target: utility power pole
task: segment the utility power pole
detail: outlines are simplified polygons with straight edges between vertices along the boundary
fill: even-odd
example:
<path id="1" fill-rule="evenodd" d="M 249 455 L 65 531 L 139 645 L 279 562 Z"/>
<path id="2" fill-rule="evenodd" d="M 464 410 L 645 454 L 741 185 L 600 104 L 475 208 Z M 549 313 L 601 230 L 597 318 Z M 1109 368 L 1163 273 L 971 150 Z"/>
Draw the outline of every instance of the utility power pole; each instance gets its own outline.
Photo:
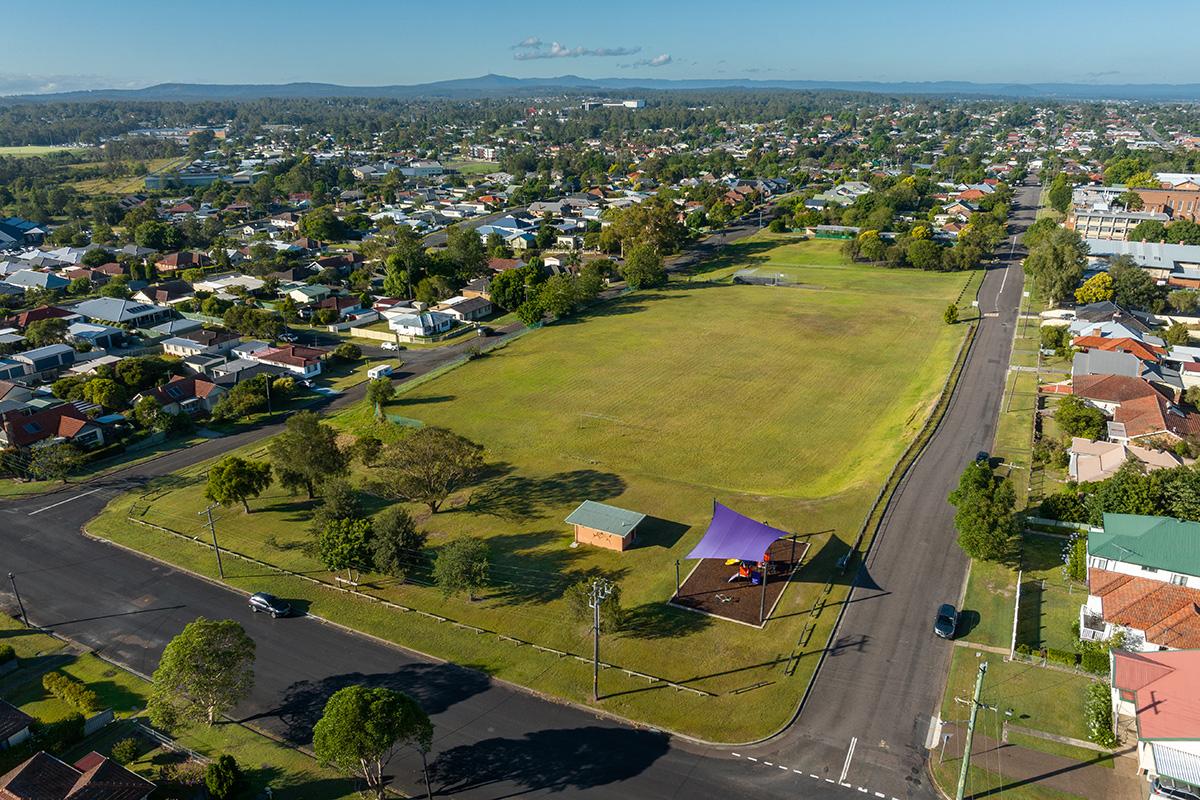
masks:
<path id="1" fill-rule="evenodd" d="M 224 575 L 220 549 L 218 543 L 215 531 L 215 524 L 211 513 L 216 504 L 210 504 L 205 510 L 197 513 L 207 517 L 207 526 L 210 532 L 218 568 L 219 576 L 224 579 Z"/>
<path id="2" fill-rule="evenodd" d="M 589 600 L 589 605 L 593 611 L 593 701 L 598 701 L 599 697 L 598 688 L 599 662 L 600 610 L 602 602 L 612 593 L 613 587 L 610 581 L 603 578 L 597 578 L 592 582 Z"/>
<path id="3" fill-rule="evenodd" d="M 10 571 L 8 575 L 14 593 L 19 606 L 23 625 L 28 628 L 29 624 L 27 616 L 15 579 L 15 574 Z"/>
<path id="4" fill-rule="evenodd" d="M 983 682 L 988 666 L 987 660 L 980 663 L 968 721 L 968 724 L 956 794 L 956 800 L 963 800 L 973 742 L 973 738 L 977 714 L 981 704 L 980 699 Z"/>

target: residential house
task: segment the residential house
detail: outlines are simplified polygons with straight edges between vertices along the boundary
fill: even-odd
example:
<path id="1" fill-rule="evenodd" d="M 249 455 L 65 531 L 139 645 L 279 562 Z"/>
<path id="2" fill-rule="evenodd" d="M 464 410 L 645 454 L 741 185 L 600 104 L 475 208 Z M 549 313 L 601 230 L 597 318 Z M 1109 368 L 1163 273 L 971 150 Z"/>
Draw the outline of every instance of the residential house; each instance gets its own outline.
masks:
<path id="1" fill-rule="evenodd" d="M 80 321 L 70 324 L 67 331 L 67 339 L 73 343 L 86 343 L 96 350 L 109 350 L 119 348 L 125 336 L 125 330 L 105 325 L 85 322 Z"/>
<path id="2" fill-rule="evenodd" d="M 389 328 L 398 334 L 417 337 L 427 337 L 448 331 L 454 323 L 454 318 L 448 314 L 436 311 L 414 312 L 392 312 L 386 311 L 381 314 L 387 321 Z"/>
<path id="3" fill-rule="evenodd" d="M 494 309 L 490 300 L 480 297 L 454 296 L 433 307 L 433 311 L 447 314 L 461 322 L 471 321 L 481 319 L 491 314 Z"/>
<path id="4" fill-rule="evenodd" d="M 138 328 L 148 328 L 171 319 L 175 314 L 170 308 L 129 299 L 102 297 L 81 302 L 74 307 L 75 311 L 91 321 L 121 326 L 129 325 Z"/>
<path id="5" fill-rule="evenodd" d="M 8 381 L 21 378 L 28 374 L 29 365 L 11 358 L 4 357 L 0 357 L 0 381 Z"/>
<path id="6" fill-rule="evenodd" d="M 52 379 L 75 362 L 75 351 L 71 346 L 64 344 L 52 344 L 11 355 L 11 359 L 26 365 L 25 373 L 34 376 L 41 380 Z"/>
<path id="7" fill-rule="evenodd" d="M 1119 630 L 1124 633 L 1125 649 L 1146 650 L 1200 648 L 1200 524 L 1162 517 L 1105 513 L 1102 529 L 1091 529 L 1087 538 L 1088 597 L 1080 612 L 1080 637 L 1088 642 L 1109 639 Z"/>
<path id="8" fill-rule="evenodd" d="M 195 376 L 175 376 L 169 382 L 137 395 L 134 399 L 135 403 L 144 397 L 153 397 L 160 405 L 163 412 L 174 415 L 181 413 L 193 414 L 202 413 L 211 413 L 219 399 L 227 393 L 226 389 L 211 381 Z"/>
<path id="9" fill-rule="evenodd" d="M 1146 448 L 1136 445 L 1102 441 L 1092 441 L 1086 438 L 1074 437 L 1068 450 L 1069 458 L 1068 474 L 1071 479 L 1082 483 L 1101 481 L 1113 476 L 1127 460 L 1134 460 L 1144 472 L 1175 467 L 1189 463 L 1172 452 Z"/>
<path id="10" fill-rule="evenodd" d="M 1089 209 L 1069 212 L 1064 227 L 1075 231 L 1084 239 L 1115 240 L 1123 241 L 1128 239 L 1128 234 L 1139 224 L 1144 221 L 1156 221 L 1165 224 L 1169 219 L 1168 214 L 1140 211 Z"/>
<path id="11" fill-rule="evenodd" d="M 17 287 L 25 291 L 33 288 L 56 291 L 65 289 L 70 283 L 67 279 L 55 273 L 41 271 L 30 269 L 22 269 L 8 275 L 4 280 L 6 284 Z"/>
<path id="12" fill-rule="evenodd" d="M 1124 443 L 1141 440 L 1142 444 L 1156 442 L 1174 442 L 1184 438 L 1200 435 L 1200 414 L 1186 411 L 1174 404 L 1165 394 L 1143 378 L 1109 374 L 1079 376 L 1073 379 L 1070 392 L 1104 411 L 1116 425 L 1110 425 L 1110 439 Z"/>
<path id="13" fill-rule="evenodd" d="M 166 305 L 168 306 L 193 297 L 194 293 L 193 287 L 184 280 L 176 279 L 162 282 L 148 286 L 134 293 L 132 299 L 148 304 Z"/>
<path id="14" fill-rule="evenodd" d="M 494 272 L 498 273 L 513 269 L 524 267 L 526 263 L 523 259 L 491 258 L 486 266 Z"/>
<path id="15" fill-rule="evenodd" d="M 462 296 L 468 298 L 474 298 L 478 297 L 490 301 L 490 279 L 485 277 L 474 279 L 466 284 L 461 291 Z"/>
<path id="16" fill-rule="evenodd" d="M 198 320 L 194 320 L 183 318 L 168 321 L 154 326 L 148 329 L 154 335 L 170 337 L 197 330 L 203 328 L 203 323 Z"/>
<path id="17" fill-rule="evenodd" d="M 155 785 L 112 760 L 94 751 L 89 753 L 71 765 L 44 751 L 40 751 L 0 777 L 0 795 L 7 800 L 146 800 L 155 789 Z"/>
<path id="18" fill-rule="evenodd" d="M 339 320 L 351 315 L 361 312 L 362 308 L 361 302 L 356 296 L 344 295 L 325 297 L 317 303 L 317 309 L 331 309 L 337 312 Z"/>
<path id="19" fill-rule="evenodd" d="M 207 329 L 198 329 L 182 333 L 178 336 L 166 338 L 161 343 L 165 354 L 186 358 L 200 355 L 223 355 L 228 353 L 241 341 L 237 335 L 226 331 Z"/>
<path id="20" fill-rule="evenodd" d="M 1152 796 L 1185 798 L 1200 795 L 1200 697 L 1195 690 L 1200 678 L 1200 649 L 1136 653 L 1116 649 L 1110 655 L 1110 676 L 1113 716 L 1118 728 L 1125 727 L 1122 722 L 1132 717 L 1137 738 L 1138 770 L 1151 781 Z M 1165 789 L 1182 790 L 1177 794 L 1158 793 Z"/>
<path id="21" fill-rule="evenodd" d="M 17 746 L 31 737 L 31 727 L 35 721 L 32 717 L 6 701 L 0 700 L 0 750 L 5 750 Z"/>
<path id="22" fill-rule="evenodd" d="M 71 403 L 63 403 L 58 405 L 40 409 L 21 409 L 0 413 L 0 445 L 19 448 L 64 442 L 68 442 L 84 447 L 91 447 L 103 444 L 103 428 Z"/>
<path id="23" fill-rule="evenodd" d="M 161 273 L 170 273 L 186 269 L 207 267 L 211 262 L 206 254 L 190 251 L 179 251 L 181 252 L 167 254 L 159 258 L 155 263 L 157 271 Z"/>
<path id="24" fill-rule="evenodd" d="M 303 306 L 319 302 L 324 300 L 332 295 L 332 290 L 330 287 L 320 284 L 305 285 L 297 286 L 287 290 L 285 294 L 299 305 Z"/>
<path id="25" fill-rule="evenodd" d="M 63 319 L 69 322 L 81 319 L 80 315 L 71 311 L 55 306 L 39 306 L 32 309 L 20 312 L 14 316 L 4 321 L 4 324 L 13 326 L 24 331 L 31 323 L 41 320 L 55 318 Z"/>
<path id="26" fill-rule="evenodd" d="M 283 345 L 278 347 L 267 347 L 246 353 L 242 357 L 252 361 L 282 368 L 302 379 L 311 379 L 322 373 L 323 360 L 327 353 L 324 349 L 314 348 L 297 345 Z"/>
<path id="27" fill-rule="evenodd" d="M 234 290 L 239 289 L 249 293 L 259 292 L 265 284 L 262 279 L 250 275 L 226 273 L 222 275 L 210 277 L 194 283 L 193 288 L 197 291 L 201 291 L 213 293 L 226 297 L 233 296 Z"/>

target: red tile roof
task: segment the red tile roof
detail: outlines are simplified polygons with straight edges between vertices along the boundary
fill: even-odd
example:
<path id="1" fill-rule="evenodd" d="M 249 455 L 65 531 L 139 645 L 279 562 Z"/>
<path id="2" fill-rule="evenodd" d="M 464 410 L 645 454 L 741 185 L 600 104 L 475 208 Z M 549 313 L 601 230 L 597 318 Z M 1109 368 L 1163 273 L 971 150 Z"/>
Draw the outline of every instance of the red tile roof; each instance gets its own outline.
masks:
<path id="1" fill-rule="evenodd" d="M 1157 363 L 1161 361 L 1162 356 L 1166 354 L 1166 348 L 1145 343 L 1131 337 L 1121 337 L 1109 338 L 1097 336 L 1079 336 L 1072 342 L 1073 346 L 1085 350 L 1098 350 L 1129 353 L 1143 361 Z"/>
<path id="2" fill-rule="evenodd" d="M 1112 403 L 1119 403 L 1159 393 L 1150 383 L 1138 377 L 1115 375 L 1088 375 L 1075 378 L 1073 382 L 1073 395 L 1097 401 Z"/>
<path id="3" fill-rule="evenodd" d="M 38 752 L 0 778 L 0 796 L 7 800 L 142 800 L 155 790 L 155 785 L 100 754 L 92 752 L 82 758 L 72 766 L 45 752 Z"/>
<path id="4" fill-rule="evenodd" d="M 1200 647 L 1200 589 L 1192 589 L 1151 579 L 1091 568 L 1088 581 L 1089 593 L 1101 599 L 1102 616 L 1106 621 L 1144 631 L 1149 642 L 1177 649 Z"/>
<path id="5" fill-rule="evenodd" d="M 91 419 L 72 404 L 65 403 L 60 405 L 30 413 L 18 409 L 0 414 L 0 423 L 6 432 L 10 444 L 19 447 L 24 447 L 49 438 L 60 437 L 67 439 L 72 439 L 90 425 L 94 425 Z"/>

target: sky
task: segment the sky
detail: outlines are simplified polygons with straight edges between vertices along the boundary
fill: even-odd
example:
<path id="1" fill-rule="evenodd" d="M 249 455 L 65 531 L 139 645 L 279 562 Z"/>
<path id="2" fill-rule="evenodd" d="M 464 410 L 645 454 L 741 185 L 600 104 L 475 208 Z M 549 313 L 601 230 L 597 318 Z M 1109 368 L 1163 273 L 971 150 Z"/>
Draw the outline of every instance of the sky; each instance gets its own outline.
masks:
<path id="1" fill-rule="evenodd" d="M 39 0 L 26 32 L 7 37 L 0 53 L 0 94 L 56 92 L 92 88 L 132 88 L 161 83 L 280 83 L 307 81 L 357 85 L 409 84 L 495 73 L 517 77 L 546 77 L 569 74 L 591 77 L 722 78 L 903 81 L 962 80 L 981 82 L 1172 83 L 1200 82 L 1200 49 L 1175 46 L 1163 32 L 1198 29 L 1200 3 L 1172 6 L 1168 23 L 1156 15 L 1134 13 L 1127 0 L 968 0 L 962 3 L 907 3 L 890 0 L 815 2 L 811 0 L 624 0 L 489 2 L 474 0 L 433 3 L 423 0 L 204 0 Z"/>

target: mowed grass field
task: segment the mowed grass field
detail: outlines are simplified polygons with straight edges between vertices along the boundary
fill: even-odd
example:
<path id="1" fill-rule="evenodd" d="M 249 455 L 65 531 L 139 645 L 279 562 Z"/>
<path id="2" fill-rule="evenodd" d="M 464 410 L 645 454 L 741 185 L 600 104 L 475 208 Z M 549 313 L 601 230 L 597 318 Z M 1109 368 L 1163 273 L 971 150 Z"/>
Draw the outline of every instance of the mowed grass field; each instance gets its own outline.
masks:
<path id="1" fill-rule="evenodd" d="M 587 623 L 574 616 L 562 593 L 574 582 L 599 571 L 619 582 L 629 626 L 604 640 L 602 656 L 608 662 L 696 687 L 714 696 L 697 697 L 612 670 L 604 672 L 602 709 L 704 738 L 741 742 L 768 734 L 788 721 L 816 665 L 847 587 L 832 567 L 855 537 L 873 497 L 934 403 L 967 329 L 942 323 L 942 309 L 961 292 L 969 277 L 848 265 L 827 244 L 766 235 L 735 245 L 705 277 L 719 279 L 742 264 L 790 270 L 810 289 L 746 286 L 693 278 L 603 304 L 588 315 L 531 332 L 507 346 L 403 392 L 386 409 L 389 413 L 449 428 L 484 445 L 497 474 L 486 483 L 460 494 L 436 516 L 414 507 L 433 547 L 464 534 L 485 537 L 491 543 L 494 583 L 477 602 L 442 597 L 419 569 L 405 585 L 378 578 L 367 589 L 374 595 L 544 646 L 584 655 L 590 648 Z M 677 559 L 684 578 L 692 565 L 683 559 L 705 530 L 714 499 L 806 539 L 809 558 L 764 631 L 670 607 Z M 589 703 L 590 675 L 587 664 L 361 601 L 288 577 L 265 577 L 260 565 L 225 560 L 230 582 L 246 590 L 268 589 L 307 602 L 312 612 L 568 700 Z M 127 515 L 196 536 L 205 465 L 199 465 L 144 494 L 121 497 L 88 529 L 199 572 L 215 573 L 210 550 L 127 521 Z M 291 570 L 333 580 L 303 548 L 312 504 L 272 487 L 249 514 L 223 509 L 217 524 L 223 545 Z M 570 545 L 572 536 L 563 519 L 584 498 L 620 505 L 652 516 L 637 547 L 622 553 Z M 398 439 L 405 428 L 373 421 L 372 409 L 362 404 L 330 419 L 341 430 Z M 370 473 L 357 466 L 356 479 L 367 485 Z M 805 646 L 798 643 L 808 624 L 815 626 Z M 263 458 L 259 444 L 246 452 Z"/>
<path id="2" fill-rule="evenodd" d="M 0 157 L 8 157 L 23 158 L 43 156 L 59 153 L 69 153 L 74 154 L 85 152 L 87 148 L 79 147 L 45 146 L 37 145 L 26 145 L 22 146 L 0 146 Z"/>

